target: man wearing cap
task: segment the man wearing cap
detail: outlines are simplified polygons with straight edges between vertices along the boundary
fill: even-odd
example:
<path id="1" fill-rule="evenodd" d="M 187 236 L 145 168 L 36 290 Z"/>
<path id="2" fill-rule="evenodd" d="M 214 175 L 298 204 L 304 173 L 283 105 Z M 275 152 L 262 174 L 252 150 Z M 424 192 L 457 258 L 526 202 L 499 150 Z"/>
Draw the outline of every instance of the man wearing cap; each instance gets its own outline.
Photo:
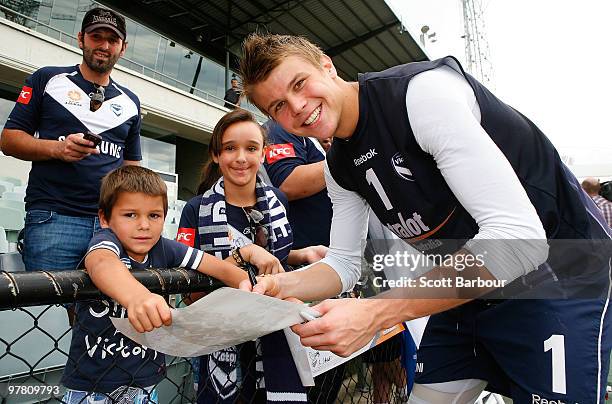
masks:
<path id="1" fill-rule="evenodd" d="M 99 226 L 97 216 L 100 181 L 105 174 L 123 164 L 137 164 L 141 160 L 140 139 L 140 104 L 136 95 L 110 78 L 114 65 L 127 48 L 125 19 L 114 11 L 101 8 L 93 8 L 85 14 L 77 43 L 84 53 L 81 64 L 64 67 L 43 67 L 28 77 L 0 137 L 0 149 L 6 154 L 32 163 L 25 199 L 26 205 L 24 259 L 26 270 L 56 270 L 75 269 L 83 256 L 93 233 Z"/>

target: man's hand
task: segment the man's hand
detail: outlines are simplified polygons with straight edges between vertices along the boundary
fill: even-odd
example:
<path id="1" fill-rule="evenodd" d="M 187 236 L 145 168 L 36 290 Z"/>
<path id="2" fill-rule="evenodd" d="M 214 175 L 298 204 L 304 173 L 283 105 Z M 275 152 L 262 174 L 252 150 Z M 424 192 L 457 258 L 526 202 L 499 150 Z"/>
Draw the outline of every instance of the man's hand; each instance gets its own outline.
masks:
<path id="1" fill-rule="evenodd" d="M 272 276 L 258 276 L 256 285 L 252 287 L 250 282 L 251 281 L 247 280 L 240 282 L 239 287 L 240 290 L 251 291 L 260 294 L 278 298 L 282 299 L 286 297 L 281 295 L 281 288 L 279 282 L 279 277 L 284 275 L 280 275 Z"/>
<path id="2" fill-rule="evenodd" d="M 133 327 L 139 332 L 151 331 L 155 328 L 161 327 L 162 325 L 171 325 L 172 319 L 170 308 L 162 296 L 146 291 L 146 292 L 135 294 L 126 306 L 128 313 L 128 318 Z"/>
<path id="3" fill-rule="evenodd" d="M 258 268 L 259 275 L 268 274 L 275 274 L 285 272 L 279 260 L 269 252 L 260 246 L 253 244 L 248 245 L 240 248 L 240 253 L 245 260 Z"/>
<path id="4" fill-rule="evenodd" d="M 57 142 L 55 153 L 54 152 L 55 158 L 67 162 L 74 162 L 82 160 L 92 154 L 98 154 L 101 152 L 96 148 L 94 147 L 94 143 L 83 138 L 83 133 L 75 133 L 67 136 L 65 140 Z"/>
<path id="5" fill-rule="evenodd" d="M 321 245 L 317 245 L 304 248 L 304 262 L 309 263 L 313 263 L 319 261 L 325 257 L 328 250 L 328 247 Z"/>
<path id="6" fill-rule="evenodd" d="M 319 261 L 325 257 L 329 248 L 321 245 L 317 245 L 313 246 L 307 247 L 300 249 L 290 251 L 287 262 L 291 265 L 296 265 L 311 264 Z"/>
<path id="7" fill-rule="evenodd" d="M 247 281 L 240 284 L 240 289 L 274 297 L 281 299 L 292 297 L 305 301 L 319 301 L 337 295 L 342 292 L 342 286 L 341 281 L 338 275 L 331 267 L 326 264 L 319 262 L 304 270 L 279 273 L 272 276 L 257 277 L 257 283 L 252 289 Z"/>
<path id="8" fill-rule="evenodd" d="M 320 312 L 322 316 L 306 323 L 293 326 L 292 330 L 300 336 L 302 345 L 311 347 L 318 350 L 330 351 L 340 356 L 347 357 L 369 343 L 379 330 L 376 321 L 375 310 L 371 310 L 372 301 L 365 299 L 340 299 L 336 300 L 326 300 L 312 308 Z"/>

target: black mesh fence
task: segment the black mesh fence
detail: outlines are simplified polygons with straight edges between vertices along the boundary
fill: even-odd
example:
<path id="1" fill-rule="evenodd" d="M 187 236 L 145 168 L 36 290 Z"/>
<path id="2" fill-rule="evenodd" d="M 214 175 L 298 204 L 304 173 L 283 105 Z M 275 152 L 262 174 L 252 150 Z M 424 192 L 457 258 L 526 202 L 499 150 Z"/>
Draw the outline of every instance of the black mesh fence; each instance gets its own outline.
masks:
<path id="1" fill-rule="evenodd" d="M 254 341 L 198 358 L 175 357 L 161 354 L 135 343 L 118 333 L 109 321 L 105 326 L 93 325 L 91 318 L 101 319 L 109 316 L 126 317 L 125 311 L 100 293 L 91 282 L 85 271 L 50 272 L 0 272 L 0 403 L 64 402 L 69 403 L 266 403 L 266 394 L 263 385 L 268 377 L 282 377 L 282 370 L 266 369 L 266 377 L 262 381 L 261 347 Z M 307 393 L 308 401 L 314 403 L 386 403 L 407 402 L 407 379 L 402 357 L 405 353 L 402 333 L 372 349 L 316 377 L 314 387 L 309 387 Z M 137 279 L 151 291 L 165 296 L 171 307 L 183 307 L 196 292 L 210 292 L 222 285 L 198 272 L 175 269 L 131 271 Z"/>

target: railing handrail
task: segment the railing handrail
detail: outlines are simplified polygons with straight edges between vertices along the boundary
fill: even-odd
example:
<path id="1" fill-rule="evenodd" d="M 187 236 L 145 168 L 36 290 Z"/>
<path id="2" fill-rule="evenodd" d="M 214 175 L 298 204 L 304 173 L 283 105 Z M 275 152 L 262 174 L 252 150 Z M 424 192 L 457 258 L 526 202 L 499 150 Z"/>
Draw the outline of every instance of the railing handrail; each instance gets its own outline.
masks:
<path id="1" fill-rule="evenodd" d="M 48 271 L 14 272 L 0 271 L 0 310 L 12 309 L 22 307 L 68 303 L 73 303 L 86 300 L 98 300 L 104 297 L 91 280 L 85 270 L 67 270 L 65 271 Z M 223 283 L 198 271 L 176 268 L 172 269 L 158 269 L 134 270 L 130 272 L 137 280 L 152 292 L 165 295 L 170 294 L 210 291 L 223 287 Z"/>

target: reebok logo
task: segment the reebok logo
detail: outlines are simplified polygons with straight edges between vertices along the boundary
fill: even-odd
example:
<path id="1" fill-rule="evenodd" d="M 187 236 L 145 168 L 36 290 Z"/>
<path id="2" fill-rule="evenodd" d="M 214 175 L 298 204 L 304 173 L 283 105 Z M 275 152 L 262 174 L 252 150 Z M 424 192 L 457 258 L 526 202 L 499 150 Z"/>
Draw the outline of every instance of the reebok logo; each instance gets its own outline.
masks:
<path id="1" fill-rule="evenodd" d="M 375 150 L 375 149 L 371 148 L 367 153 L 362 155 L 358 158 L 354 160 L 354 164 L 355 166 L 359 166 L 378 154 Z"/>
<path id="2" fill-rule="evenodd" d="M 531 403 L 534 404 L 566 404 L 565 402 L 559 399 L 555 400 L 547 399 L 549 398 L 541 397 L 540 395 L 532 393 L 532 399 Z"/>

